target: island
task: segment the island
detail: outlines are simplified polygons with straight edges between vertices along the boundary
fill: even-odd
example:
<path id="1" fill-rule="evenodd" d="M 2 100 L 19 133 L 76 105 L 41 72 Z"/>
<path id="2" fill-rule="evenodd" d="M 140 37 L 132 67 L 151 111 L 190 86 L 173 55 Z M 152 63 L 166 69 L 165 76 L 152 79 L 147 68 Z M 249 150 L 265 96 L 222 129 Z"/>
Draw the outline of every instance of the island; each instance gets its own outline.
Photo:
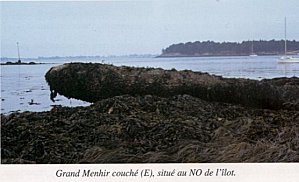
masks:
<path id="1" fill-rule="evenodd" d="M 255 41 L 232 42 L 221 42 L 207 41 L 199 42 L 201 41 L 182 43 L 174 44 L 162 50 L 162 54 L 157 57 L 184 57 L 217 56 L 241 56 L 258 55 L 262 56 L 267 55 L 281 55 L 285 54 L 285 40 L 272 40 L 268 41 L 264 40 L 258 40 L 260 41 L 253 40 Z M 287 55 L 294 55 L 299 53 L 299 42 L 294 40 L 292 41 L 289 40 L 286 42 L 287 46 Z"/>

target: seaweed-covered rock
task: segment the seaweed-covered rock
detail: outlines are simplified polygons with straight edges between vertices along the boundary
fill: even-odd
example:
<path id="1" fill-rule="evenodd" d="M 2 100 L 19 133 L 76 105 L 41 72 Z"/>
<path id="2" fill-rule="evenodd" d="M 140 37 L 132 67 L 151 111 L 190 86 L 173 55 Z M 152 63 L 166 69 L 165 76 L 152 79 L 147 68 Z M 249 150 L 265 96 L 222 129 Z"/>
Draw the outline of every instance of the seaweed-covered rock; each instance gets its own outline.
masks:
<path id="1" fill-rule="evenodd" d="M 8 115 L 1 115 L 1 163 L 115 163 L 180 162 L 299 162 L 299 124 L 299 111 L 258 109 L 217 102 L 210 102 L 188 95 L 178 95 L 166 98 L 151 95 L 137 96 L 122 95 L 101 100 L 88 107 L 78 107 L 72 108 L 55 106 L 50 112 L 33 112 L 15 113 Z"/>
<path id="2" fill-rule="evenodd" d="M 194 72 L 185 70 L 185 71 L 168 70 L 149 68 L 136 68 L 123 66 L 119 67 L 109 65 L 94 63 L 68 63 L 50 69 L 45 76 L 51 90 L 51 99 L 53 100 L 58 93 L 69 98 L 74 98 L 90 102 L 94 102 L 111 97 L 128 94 L 135 96 L 140 95 L 145 95 L 149 94 L 164 97 L 185 94 L 191 95 L 209 101 L 213 101 L 230 103 L 259 108 L 278 109 L 284 109 L 299 110 L 299 78 L 282 78 L 270 80 L 265 80 L 259 81 L 255 80 L 226 78 L 210 75 L 206 73 Z"/>

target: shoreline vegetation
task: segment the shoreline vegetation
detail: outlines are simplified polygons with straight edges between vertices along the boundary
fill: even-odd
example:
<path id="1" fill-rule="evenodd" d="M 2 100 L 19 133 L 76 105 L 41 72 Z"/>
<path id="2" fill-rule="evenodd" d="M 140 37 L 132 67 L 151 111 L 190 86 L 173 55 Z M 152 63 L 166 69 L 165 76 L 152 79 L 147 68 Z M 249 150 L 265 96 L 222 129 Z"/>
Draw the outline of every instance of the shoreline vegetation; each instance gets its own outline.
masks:
<path id="1" fill-rule="evenodd" d="M 211 162 L 215 163 L 228 162 L 299 162 L 299 140 L 298 136 L 299 128 L 299 81 L 298 77 L 267 79 L 259 81 L 246 79 L 230 79 L 199 72 L 168 70 L 150 68 L 118 67 L 110 65 L 95 63 L 70 63 L 51 68 L 45 76 L 51 90 L 51 99 L 55 102 L 55 95 L 60 94 L 70 98 L 75 98 L 92 102 L 91 106 L 74 108 L 55 106 L 51 111 L 43 112 L 17 112 L 7 115 L 1 115 L 1 160 L 2 164 L 17 163 L 74 163 L 186 163 Z"/>
<path id="2" fill-rule="evenodd" d="M 283 55 L 285 54 L 284 50 L 285 40 L 273 40 L 267 41 L 261 40 L 257 41 L 244 41 L 240 43 L 238 42 L 219 42 L 209 41 L 199 42 L 201 41 L 182 43 L 174 44 L 162 50 L 162 54 L 157 57 L 196 57 L 229 56 L 248 56 L 253 55 L 264 56 Z M 297 55 L 299 52 L 299 42 L 294 40 L 290 42 L 288 39 L 287 43 L 288 47 L 287 48 L 288 52 L 286 53 L 289 55 Z"/>

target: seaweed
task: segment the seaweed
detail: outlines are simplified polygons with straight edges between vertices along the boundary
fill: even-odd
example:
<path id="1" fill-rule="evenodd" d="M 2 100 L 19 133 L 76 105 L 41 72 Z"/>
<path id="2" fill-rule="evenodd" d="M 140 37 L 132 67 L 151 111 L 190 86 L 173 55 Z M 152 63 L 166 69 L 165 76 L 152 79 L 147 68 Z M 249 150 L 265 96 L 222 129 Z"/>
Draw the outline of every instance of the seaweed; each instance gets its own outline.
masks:
<path id="1" fill-rule="evenodd" d="M 1 163 L 57 163 L 153 163 L 183 163 L 214 162 L 299 162 L 299 115 L 298 111 L 286 110 L 275 110 L 252 108 L 233 104 L 217 102 L 210 102 L 188 95 L 177 95 L 170 97 L 162 97 L 151 95 L 138 96 L 122 95 L 98 101 L 87 107 L 78 107 L 72 108 L 56 106 L 49 112 L 33 112 L 15 113 L 8 115 L 1 115 Z"/>

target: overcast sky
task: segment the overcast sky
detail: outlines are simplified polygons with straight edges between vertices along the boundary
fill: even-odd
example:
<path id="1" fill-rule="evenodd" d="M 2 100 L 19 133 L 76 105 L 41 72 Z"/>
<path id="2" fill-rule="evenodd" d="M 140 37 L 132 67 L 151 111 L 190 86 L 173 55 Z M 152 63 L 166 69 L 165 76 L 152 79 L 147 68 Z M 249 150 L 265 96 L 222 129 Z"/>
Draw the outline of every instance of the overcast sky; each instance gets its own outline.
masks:
<path id="1" fill-rule="evenodd" d="M 288 39 L 294 39 L 299 40 L 299 0 L 187 0 L 183 1 L 174 0 L 140 1 L 118 1 L 110 2 L 106 1 L 88 2 L 1 2 L 1 57 L 17 57 L 16 41 L 20 43 L 21 57 L 53 56 L 104 55 L 148 54 L 160 54 L 162 49 L 174 43 L 212 40 L 221 42 L 226 41 L 261 40 L 284 39 L 284 17 L 287 17 L 288 33 Z"/>

